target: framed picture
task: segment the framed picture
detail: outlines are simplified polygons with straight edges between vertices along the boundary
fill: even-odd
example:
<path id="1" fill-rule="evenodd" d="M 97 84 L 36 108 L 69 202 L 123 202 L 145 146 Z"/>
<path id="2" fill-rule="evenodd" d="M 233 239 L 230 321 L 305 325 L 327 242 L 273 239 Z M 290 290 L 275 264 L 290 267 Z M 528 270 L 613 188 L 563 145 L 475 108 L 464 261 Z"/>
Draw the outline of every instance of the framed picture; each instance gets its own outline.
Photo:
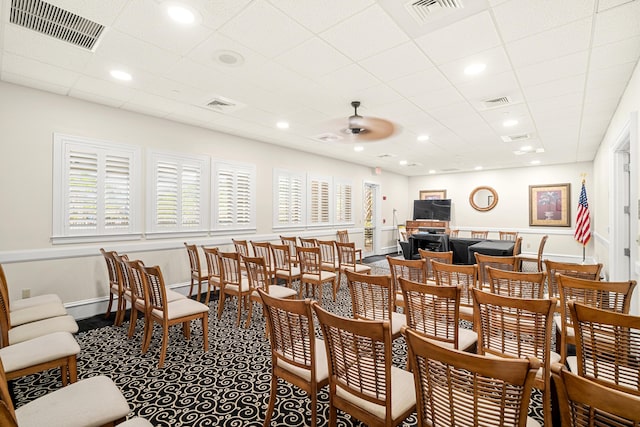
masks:
<path id="1" fill-rule="evenodd" d="M 422 190 L 419 192 L 419 196 L 420 200 L 442 199 L 446 199 L 446 190 Z"/>
<path id="2" fill-rule="evenodd" d="M 539 185 L 529 186 L 529 208 L 530 226 L 547 226 L 570 227 L 571 223 L 570 204 L 570 182 L 563 184 Z"/>

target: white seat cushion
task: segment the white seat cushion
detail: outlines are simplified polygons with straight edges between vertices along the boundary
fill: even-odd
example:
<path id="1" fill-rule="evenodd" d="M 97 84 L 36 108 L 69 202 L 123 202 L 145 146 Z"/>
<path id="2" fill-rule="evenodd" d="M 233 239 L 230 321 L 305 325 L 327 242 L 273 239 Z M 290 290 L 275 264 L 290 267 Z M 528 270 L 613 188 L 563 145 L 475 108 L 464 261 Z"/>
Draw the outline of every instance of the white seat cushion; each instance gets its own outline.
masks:
<path id="1" fill-rule="evenodd" d="M 288 270 L 286 270 L 276 269 L 276 274 L 280 277 L 295 277 L 300 276 L 300 271 L 299 267 L 292 267 L 291 270 L 290 275 Z"/>
<path id="2" fill-rule="evenodd" d="M 177 300 L 186 298 L 186 296 L 176 291 L 174 291 L 170 289 L 166 289 L 166 297 L 168 302 L 176 301 Z"/>
<path id="3" fill-rule="evenodd" d="M 140 417 L 136 417 L 119 424 L 118 423 L 118 427 L 153 427 L 153 426 L 149 421 L 145 419 Z"/>
<path id="4" fill-rule="evenodd" d="M 406 315 L 402 313 L 395 312 L 391 312 L 391 332 L 393 336 L 400 333 L 402 327 L 406 325 Z"/>
<path id="5" fill-rule="evenodd" d="M 367 265 L 361 264 L 355 264 L 355 268 L 351 266 L 344 266 L 343 269 L 345 271 L 354 271 L 357 273 L 367 273 L 371 271 L 371 267 Z"/>
<path id="6" fill-rule="evenodd" d="M 58 295 L 54 294 L 46 294 L 42 295 L 34 296 L 33 297 L 16 300 L 10 302 L 10 307 L 11 311 L 23 309 L 29 307 L 45 304 L 53 303 L 57 303 L 62 304 L 62 301 Z"/>
<path id="7" fill-rule="evenodd" d="M 578 374 L 578 370 L 577 357 L 575 356 L 568 356 L 566 359 L 566 364 L 567 364 L 570 371 L 575 374 Z"/>
<path id="8" fill-rule="evenodd" d="M 270 285 L 268 294 L 273 297 L 280 298 L 289 298 L 293 296 L 297 296 L 298 292 L 293 289 L 282 286 L 276 285 Z M 257 291 L 253 291 L 252 296 L 259 298 L 259 295 Z"/>
<path id="9" fill-rule="evenodd" d="M 328 367 L 327 356 L 324 341 L 318 338 L 315 338 L 315 357 L 316 381 L 320 382 L 328 378 Z M 311 381 L 311 373 L 309 369 L 304 369 L 286 362 L 281 359 L 277 359 L 278 366 L 300 377 L 307 381 Z M 304 361 L 300 359 L 299 363 L 304 363 Z"/>
<path id="10" fill-rule="evenodd" d="M 250 285 L 247 277 L 243 276 L 241 278 L 240 285 L 234 284 L 226 284 L 224 289 L 227 290 L 237 293 L 240 291 L 244 293 L 248 292 L 250 288 Z"/>
<path id="11" fill-rule="evenodd" d="M 18 326 L 27 323 L 31 322 L 59 316 L 63 316 L 67 314 L 67 311 L 61 303 L 54 302 L 28 307 L 17 310 L 11 310 L 10 315 L 10 321 L 12 327 Z"/>
<path id="12" fill-rule="evenodd" d="M 71 333 L 67 332 L 56 332 L 42 336 L 12 345 L 0 349 L 0 358 L 6 372 L 11 372 L 65 357 L 79 354 L 81 348 Z"/>
<path id="13" fill-rule="evenodd" d="M 32 401 L 16 409 L 16 415 L 18 426 L 45 426 L 52 427 L 56 426 L 73 427 L 99 426 L 126 417 L 130 410 L 127 402 L 118 388 L 112 380 L 105 376 L 97 376 L 73 383 Z"/>
<path id="14" fill-rule="evenodd" d="M 12 328 L 8 332 L 10 346 L 11 345 L 18 343 L 41 336 L 60 331 L 72 333 L 76 333 L 78 330 L 78 326 L 74 318 L 69 315 L 65 315 L 28 323 Z"/>
<path id="15" fill-rule="evenodd" d="M 209 311 L 209 306 L 194 300 L 185 298 L 167 303 L 167 314 L 168 320 L 171 320 Z M 153 315 L 160 318 L 163 318 L 163 312 L 154 308 Z"/>

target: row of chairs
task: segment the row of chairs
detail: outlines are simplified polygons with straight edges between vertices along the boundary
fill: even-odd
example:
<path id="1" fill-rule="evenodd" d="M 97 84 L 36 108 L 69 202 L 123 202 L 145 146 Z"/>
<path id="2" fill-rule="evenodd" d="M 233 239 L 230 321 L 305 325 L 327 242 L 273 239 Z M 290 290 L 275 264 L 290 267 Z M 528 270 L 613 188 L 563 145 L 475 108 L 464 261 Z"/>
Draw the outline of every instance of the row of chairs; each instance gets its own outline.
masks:
<path id="1" fill-rule="evenodd" d="M 503 240 L 516 241 L 518 236 L 518 232 L 504 231 L 498 231 L 499 236 L 499 240 Z M 483 230 L 470 230 L 470 238 L 477 239 L 487 239 L 488 237 L 489 231 Z M 459 237 L 459 230 L 456 229 L 449 232 L 450 237 Z"/>

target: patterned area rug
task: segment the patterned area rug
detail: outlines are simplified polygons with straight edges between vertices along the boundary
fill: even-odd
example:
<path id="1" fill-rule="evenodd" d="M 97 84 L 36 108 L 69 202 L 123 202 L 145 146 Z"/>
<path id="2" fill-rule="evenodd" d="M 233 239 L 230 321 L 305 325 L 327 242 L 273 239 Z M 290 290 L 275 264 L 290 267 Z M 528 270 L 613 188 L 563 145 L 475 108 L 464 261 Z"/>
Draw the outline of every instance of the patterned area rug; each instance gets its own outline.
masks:
<path id="1" fill-rule="evenodd" d="M 201 328 L 197 322 L 192 322 L 191 341 L 184 340 L 179 325 L 171 328 L 165 366 L 158 370 L 161 330 L 156 325 L 150 349 L 144 356 L 140 353 L 143 323 L 138 321 L 136 333 L 131 340 L 127 340 L 128 321 L 120 327 L 109 326 L 80 333 L 76 336 L 81 348 L 78 364 L 79 379 L 102 374 L 111 377 L 122 391 L 132 410 L 130 416 L 143 416 L 157 426 L 262 426 L 270 392 L 270 347 L 264 332 L 264 319 L 260 308 L 256 306 L 251 328 L 236 327 L 236 299 L 228 299 L 222 318 L 218 321 L 215 315 L 216 301 L 212 301 L 209 322 L 209 351 L 203 354 Z M 278 387 L 278 395 L 271 426 L 297 426 L 310 425 L 310 402 L 305 392 L 280 380 Z M 14 401 L 17 407 L 61 387 L 58 370 L 50 370 L 13 381 Z M 344 278 L 336 302 L 332 301 L 330 289 L 325 289 L 323 305 L 333 312 L 347 316 L 351 316 L 350 297 Z M 328 425 L 328 386 L 318 392 L 318 426 Z M 396 366 L 406 367 L 406 346 L 402 338 L 394 342 L 393 362 Z M 529 413 L 539 421 L 542 417 L 540 394 L 535 392 Z M 360 422 L 339 411 L 338 426 L 362 426 Z M 402 426 L 417 426 L 415 413 L 404 422 Z M 374 274 L 387 274 L 384 268 L 374 267 Z"/>

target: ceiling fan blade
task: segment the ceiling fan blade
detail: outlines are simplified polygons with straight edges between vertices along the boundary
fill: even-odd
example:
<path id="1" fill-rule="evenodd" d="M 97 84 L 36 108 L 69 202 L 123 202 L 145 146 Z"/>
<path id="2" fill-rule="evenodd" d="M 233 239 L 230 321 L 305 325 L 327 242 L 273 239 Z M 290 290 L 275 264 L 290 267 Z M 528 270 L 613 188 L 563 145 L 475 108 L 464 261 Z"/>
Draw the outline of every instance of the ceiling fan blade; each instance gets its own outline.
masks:
<path id="1" fill-rule="evenodd" d="M 373 141 L 386 138 L 392 135 L 396 132 L 397 128 L 392 122 L 383 119 L 371 117 L 363 117 L 360 121 L 362 129 L 363 127 L 367 131 L 356 135 L 350 135 L 355 139 L 359 141 Z"/>

